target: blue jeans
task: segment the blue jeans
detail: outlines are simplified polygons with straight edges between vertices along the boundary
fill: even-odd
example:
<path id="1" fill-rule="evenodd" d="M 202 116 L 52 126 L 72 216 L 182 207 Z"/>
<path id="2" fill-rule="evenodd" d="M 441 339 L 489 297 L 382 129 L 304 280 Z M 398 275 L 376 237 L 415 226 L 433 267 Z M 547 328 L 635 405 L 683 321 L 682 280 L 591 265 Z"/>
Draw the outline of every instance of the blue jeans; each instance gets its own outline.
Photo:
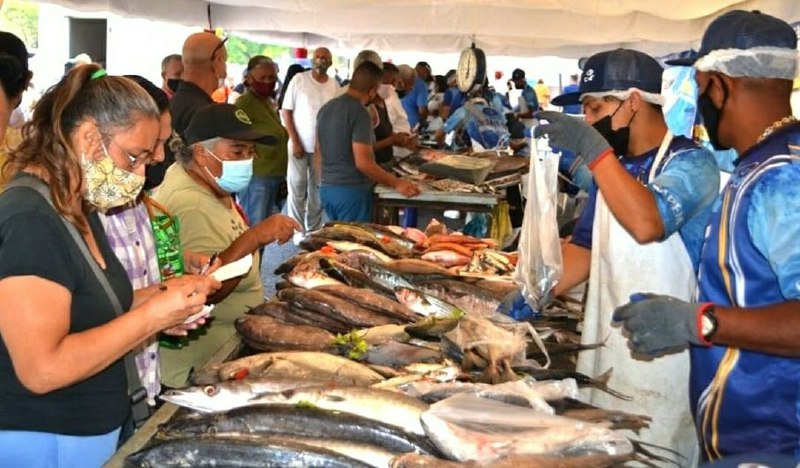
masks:
<path id="1" fill-rule="evenodd" d="M 341 221 L 372 222 L 372 208 L 373 186 L 371 183 L 366 185 L 344 186 L 322 185 L 320 188 L 320 196 L 323 208 L 330 221 Z"/>
<path id="2" fill-rule="evenodd" d="M 106 434 L 91 436 L 75 436 L 41 432 L 25 431 L 0 431 L 0 465 L 11 467 L 42 468 L 89 468 L 100 467 L 113 456 L 117 446 L 120 429 L 118 428 Z"/>
<path id="3" fill-rule="evenodd" d="M 238 200 L 248 218 L 250 226 L 254 226 L 271 215 L 273 212 L 277 212 L 277 192 L 280 185 L 284 178 L 279 176 L 269 176 L 263 177 L 253 176 L 247 188 L 237 194 Z"/>

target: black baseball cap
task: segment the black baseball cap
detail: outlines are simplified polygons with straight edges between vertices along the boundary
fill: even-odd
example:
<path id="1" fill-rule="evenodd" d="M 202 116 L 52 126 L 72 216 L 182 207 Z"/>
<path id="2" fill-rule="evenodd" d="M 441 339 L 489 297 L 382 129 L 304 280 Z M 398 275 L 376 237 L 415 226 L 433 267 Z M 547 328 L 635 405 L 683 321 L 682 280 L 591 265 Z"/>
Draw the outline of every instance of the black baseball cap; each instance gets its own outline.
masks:
<path id="1" fill-rule="evenodd" d="M 700 50 L 695 54 L 689 57 L 670 60 L 665 63 L 669 65 L 691 66 L 699 59 L 716 50 L 727 49 L 736 49 L 745 50 L 757 47 L 770 47 L 790 49 L 797 49 L 797 35 L 791 26 L 781 19 L 756 11 L 734 10 L 721 15 L 709 24 L 702 38 Z"/>
<path id="2" fill-rule="evenodd" d="M 275 137 L 252 129 L 252 121 L 245 111 L 233 105 L 221 103 L 222 104 L 211 104 L 198 110 L 193 116 L 185 133 L 187 145 L 215 138 L 222 138 L 239 141 L 248 141 L 266 145 L 274 145 L 278 142 Z"/>
<path id="3" fill-rule="evenodd" d="M 551 101 L 553 105 L 559 106 L 580 104 L 580 97 L 585 93 L 599 92 L 619 90 L 623 91 L 634 87 L 642 91 L 659 94 L 661 93 L 663 68 L 655 59 L 644 53 L 635 50 L 618 48 L 614 50 L 598 53 L 586 59 L 580 79 L 578 91 L 559 95 Z"/>
<path id="4" fill-rule="evenodd" d="M 517 68 L 518 69 L 513 70 L 512 74 L 511 79 L 515 81 L 519 79 L 524 79 L 526 76 L 525 71 L 521 69 Z"/>

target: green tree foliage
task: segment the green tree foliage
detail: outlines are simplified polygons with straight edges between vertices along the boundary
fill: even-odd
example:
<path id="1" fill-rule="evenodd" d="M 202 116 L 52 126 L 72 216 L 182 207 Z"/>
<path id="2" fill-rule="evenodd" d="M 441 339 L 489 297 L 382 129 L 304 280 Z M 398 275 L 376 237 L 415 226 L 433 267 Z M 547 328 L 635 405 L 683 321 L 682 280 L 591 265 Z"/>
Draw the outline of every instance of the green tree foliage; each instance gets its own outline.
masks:
<path id="1" fill-rule="evenodd" d="M 38 4 L 30 1 L 18 0 L 7 0 L 2 3 L 0 10 L 0 28 L 16 35 L 25 42 L 26 46 L 33 49 L 38 48 L 38 21 L 39 9 Z"/>
<path id="2" fill-rule="evenodd" d="M 284 54 L 289 53 L 290 48 L 282 46 L 261 44 L 238 36 L 232 35 L 225 45 L 228 52 L 228 63 L 241 64 L 245 66 L 251 57 L 258 55 L 264 55 L 274 59 Z"/>

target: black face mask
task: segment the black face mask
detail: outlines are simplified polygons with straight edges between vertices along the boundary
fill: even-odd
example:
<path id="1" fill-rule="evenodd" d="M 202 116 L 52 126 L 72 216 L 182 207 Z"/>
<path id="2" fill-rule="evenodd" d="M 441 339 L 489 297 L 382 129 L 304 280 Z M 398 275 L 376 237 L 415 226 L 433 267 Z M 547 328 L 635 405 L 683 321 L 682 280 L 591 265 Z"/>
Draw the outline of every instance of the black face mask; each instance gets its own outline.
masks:
<path id="1" fill-rule="evenodd" d="M 721 117 L 727 97 L 727 88 L 724 82 L 720 81 L 724 95 L 722 106 L 719 108 L 715 107 L 711 99 L 708 95 L 710 85 L 698 98 L 698 111 L 711 143 L 715 150 L 726 150 L 730 148 L 722 144 L 719 139 L 719 129 Z"/>
<path id="2" fill-rule="evenodd" d="M 397 89 L 396 91 L 399 98 L 402 99 L 406 94 L 406 90 L 404 89 Z"/>
<path id="3" fill-rule="evenodd" d="M 592 125 L 603 137 L 611 146 L 615 154 L 621 156 L 627 155 L 630 137 L 630 123 L 634 116 L 632 115 L 627 126 L 614 130 L 612 128 L 612 119 L 622 106 L 622 102 L 617 109 L 613 113 L 602 118 L 597 121 Z"/>
<path id="4" fill-rule="evenodd" d="M 167 80 L 167 88 L 170 89 L 173 93 L 177 91 L 179 83 L 183 80 L 180 79 L 171 78 Z"/>

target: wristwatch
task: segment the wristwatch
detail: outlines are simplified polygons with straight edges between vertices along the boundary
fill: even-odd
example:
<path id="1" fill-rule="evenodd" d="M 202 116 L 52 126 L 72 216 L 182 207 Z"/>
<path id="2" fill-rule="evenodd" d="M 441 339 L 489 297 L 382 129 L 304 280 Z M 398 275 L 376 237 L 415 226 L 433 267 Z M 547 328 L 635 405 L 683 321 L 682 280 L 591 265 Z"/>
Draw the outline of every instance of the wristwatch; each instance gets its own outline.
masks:
<path id="1" fill-rule="evenodd" d="M 714 305 L 709 305 L 702 310 L 701 323 L 701 335 L 706 341 L 710 342 L 713 336 L 717 330 L 718 322 L 715 313 L 715 309 Z"/>

